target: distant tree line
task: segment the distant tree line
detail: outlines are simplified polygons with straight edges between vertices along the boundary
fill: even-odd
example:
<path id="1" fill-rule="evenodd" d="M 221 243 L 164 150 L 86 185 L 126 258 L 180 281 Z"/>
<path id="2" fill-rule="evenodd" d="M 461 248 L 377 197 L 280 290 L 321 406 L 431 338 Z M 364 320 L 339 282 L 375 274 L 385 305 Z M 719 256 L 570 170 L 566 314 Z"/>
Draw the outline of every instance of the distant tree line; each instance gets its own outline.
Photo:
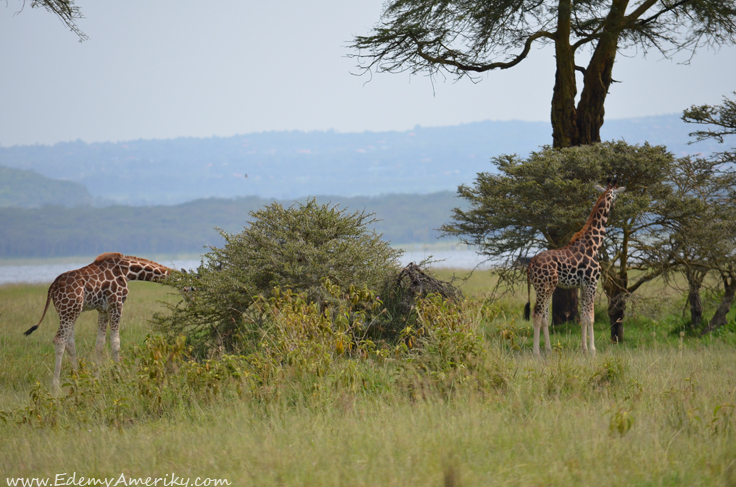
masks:
<path id="1" fill-rule="evenodd" d="M 238 232 L 249 223 L 249 212 L 257 210 L 274 201 L 255 197 L 234 199 L 202 199 L 179 205 L 143 207 L 117 206 L 104 208 L 47 206 L 35 209 L 15 208 L 0 208 L 0 258 L 86 256 L 108 251 L 118 251 L 131 254 L 157 253 L 162 254 L 203 252 L 205 246 L 220 245 L 224 242 L 215 227 L 231 232 Z M 423 195 L 388 195 L 377 197 L 318 197 L 317 201 L 338 204 L 343 208 L 373 212 L 380 221 L 374 224 L 375 229 L 387 240 L 394 244 L 431 242 L 439 236 L 437 229 L 450 218 L 452 208 L 462 204 L 450 191 Z M 281 201 L 282 205 L 289 206 L 293 201 Z"/>

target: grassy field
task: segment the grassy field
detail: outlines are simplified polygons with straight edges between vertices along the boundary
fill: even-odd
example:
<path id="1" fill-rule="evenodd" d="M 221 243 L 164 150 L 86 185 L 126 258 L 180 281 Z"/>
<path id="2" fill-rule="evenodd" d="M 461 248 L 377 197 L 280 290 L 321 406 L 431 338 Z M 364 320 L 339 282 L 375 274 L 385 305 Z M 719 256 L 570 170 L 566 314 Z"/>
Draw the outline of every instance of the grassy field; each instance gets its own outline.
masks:
<path id="1" fill-rule="evenodd" d="M 194 485 L 195 479 L 227 479 L 233 485 L 369 485 L 374 486 L 441 485 L 736 485 L 736 432 L 733 425 L 736 400 L 736 333 L 733 326 L 707 338 L 689 338 L 672 331 L 681 323 L 682 295 L 655 285 L 642 294 L 626 322 L 626 343 L 614 346 L 609 343 L 604 298 L 596 315 L 597 358 L 591 359 L 579 354 L 580 329 L 568 325 L 552 330 L 553 353 L 541 361 L 531 357 L 530 324 L 519 319 L 526 295 L 499 299 L 491 315 L 469 320 L 483 343 L 482 364 L 471 375 L 440 367 L 425 375 L 406 373 L 426 359 L 343 360 L 319 378 L 290 376 L 272 391 L 235 393 L 239 386 L 164 403 L 155 413 L 137 414 L 146 398 L 114 396 L 128 382 L 149 380 L 131 365 L 88 367 L 99 378 L 92 400 L 80 393 L 59 412 L 45 392 L 53 371 L 53 337 L 59 323 L 53 310 L 36 333 L 26 338 L 21 333 L 39 320 L 45 300 L 47 286 L 0 286 L 0 408 L 6 421 L 0 421 L 0 483 L 9 478 L 50 478 L 60 475 L 100 479 L 161 478 L 170 481 L 172 474 Z M 130 356 L 150 332 L 149 318 L 163 307 L 160 301 L 180 299 L 168 287 L 134 282 L 123 316 L 121 335 L 123 354 Z M 96 313 L 85 313 L 75 327 L 79 357 L 91 363 L 96 330 Z M 464 286 L 465 295 L 481 298 L 491 285 L 487 273 L 476 273 Z M 66 361 L 62 376 L 70 376 Z M 61 418 L 53 422 L 37 418 Z"/>

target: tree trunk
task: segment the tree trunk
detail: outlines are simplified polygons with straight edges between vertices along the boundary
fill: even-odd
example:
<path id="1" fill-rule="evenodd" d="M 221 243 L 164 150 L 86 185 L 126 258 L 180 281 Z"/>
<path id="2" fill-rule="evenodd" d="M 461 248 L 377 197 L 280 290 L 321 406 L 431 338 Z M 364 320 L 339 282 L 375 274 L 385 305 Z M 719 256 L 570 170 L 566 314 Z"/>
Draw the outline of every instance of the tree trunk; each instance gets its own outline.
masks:
<path id="1" fill-rule="evenodd" d="M 577 110 L 577 127 L 578 137 L 573 145 L 585 145 L 600 142 L 600 129 L 604 122 L 604 105 L 612 79 L 612 70 L 617 52 L 618 34 L 616 27 L 622 22 L 629 0 L 614 0 L 608 15 L 604 23 L 604 34 L 599 41 L 588 65 L 584 72 L 584 84 Z"/>
<path id="2" fill-rule="evenodd" d="M 552 301 L 552 324 L 557 325 L 568 322 L 579 323 L 580 319 L 578 301 L 578 289 L 570 289 L 556 288 L 553 294 Z"/>
<path id="3" fill-rule="evenodd" d="M 577 114 L 575 106 L 575 98 L 577 94 L 574 51 L 570 45 L 571 25 L 571 0 L 560 0 L 557 27 L 557 38 L 555 42 L 556 73 L 551 108 L 551 119 L 553 131 L 553 148 L 563 148 L 577 145 Z"/>
<path id="4" fill-rule="evenodd" d="M 709 333 L 726 324 L 727 322 L 727 315 L 729 312 L 733 303 L 736 292 L 736 271 L 731 271 L 729 272 L 722 272 L 721 275 L 725 290 L 724 295 L 715 313 L 708 326 L 703 331 L 702 335 Z"/>
<path id="5" fill-rule="evenodd" d="M 698 269 L 692 269 L 688 268 L 686 271 L 686 276 L 688 283 L 688 303 L 690 304 L 691 320 L 691 329 L 698 329 L 701 323 L 703 310 L 700 292 L 706 272 Z"/>
<path id="6" fill-rule="evenodd" d="M 611 274 L 606 276 L 604 282 L 604 289 L 609 301 L 608 313 L 611 330 L 611 341 L 614 343 L 622 343 L 624 338 L 623 318 L 624 320 L 626 306 L 629 294 L 628 287 L 628 274 L 626 268 L 625 261 L 617 274 L 611 268 Z"/>

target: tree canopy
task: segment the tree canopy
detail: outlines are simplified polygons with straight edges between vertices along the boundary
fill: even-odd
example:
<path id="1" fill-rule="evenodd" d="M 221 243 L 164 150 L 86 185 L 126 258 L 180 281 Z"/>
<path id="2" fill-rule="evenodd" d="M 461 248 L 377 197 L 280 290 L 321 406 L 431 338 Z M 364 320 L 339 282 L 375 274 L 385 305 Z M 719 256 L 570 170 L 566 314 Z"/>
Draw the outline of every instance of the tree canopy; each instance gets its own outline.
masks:
<path id="1" fill-rule="evenodd" d="M 555 50 L 556 70 L 551 113 L 554 147 L 566 147 L 598 142 L 604 117 L 604 102 L 613 79 L 612 72 L 617 53 L 633 49 L 643 53 L 656 50 L 666 57 L 680 51 L 694 53 L 701 47 L 715 47 L 736 42 L 736 1 L 732 0 L 489 0 L 389 0 L 385 5 L 379 24 L 366 36 L 356 36 L 351 44 L 362 68 L 388 72 L 437 73 L 443 70 L 459 78 L 493 70 L 512 68 L 526 59 L 533 45 L 552 44 Z M 576 105 L 577 93 L 576 70 L 583 74 L 583 87 Z M 580 65 L 586 49 L 589 55 L 587 66 Z"/>
<path id="2" fill-rule="evenodd" d="M 708 324 L 702 331 L 706 333 L 717 329 L 726 323 L 726 317 L 736 297 L 736 175 L 733 165 L 736 160 L 736 147 L 716 154 L 710 160 L 701 162 L 705 176 L 699 179 L 709 182 L 701 191 L 700 200 L 712 203 L 705 205 L 705 211 L 698 213 L 698 219 L 683 222 L 679 230 L 681 252 L 677 254 L 688 278 L 689 295 L 688 300 L 691 306 L 692 328 L 696 331 L 702 311 L 699 292 L 706 273 L 713 271 L 718 273 L 724 286 L 724 293 L 716 312 Z M 726 136 L 736 135 L 736 101 L 723 96 L 723 105 L 694 105 L 684 111 L 682 118 L 685 122 L 704 125 L 708 128 L 690 133 L 698 141 L 714 139 L 723 144 Z M 698 186 L 698 179 L 687 174 L 687 182 L 696 181 L 692 186 Z"/>
<path id="3" fill-rule="evenodd" d="M 691 312 L 690 331 L 699 331 L 703 308 L 700 295 L 707 274 L 713 272 L 728 273 L 733 266 L 736 246 L 736 172 L 727 164 L 716 159 L 686 157 L 679 159 L 669 172 L 668 181 L 673 189 L 673 194 L 668 203 L 659 210 L 666 221 L 667 231 L 654 233 L 650 237 L 652 244 L 650 248 L 651 256 L 645 261 L 650 268 L 661 267 L 666 278 L 672 271 L 681 272 L 685 275 L 688 286 L 688 300 Z"/>

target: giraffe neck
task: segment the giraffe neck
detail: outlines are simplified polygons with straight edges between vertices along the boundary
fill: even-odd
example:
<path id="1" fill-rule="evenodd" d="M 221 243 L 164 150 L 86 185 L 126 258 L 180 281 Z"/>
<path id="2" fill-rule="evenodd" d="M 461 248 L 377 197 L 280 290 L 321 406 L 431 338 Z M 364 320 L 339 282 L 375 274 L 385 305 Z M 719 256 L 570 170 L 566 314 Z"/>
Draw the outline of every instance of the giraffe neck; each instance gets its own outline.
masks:
<path id="1" fill-rule="evenodd" d="M 582 245 L 587 249 L 592 250 L 594 255 L 596 255 L 605 235 L 607 221 L 613 199 L 611 188 L 607 188 L 605 192 L 598 198 L 584 227 L 571 239 L 570 246 L 577 245 Z"/>
<path id="2" fill-rule="evenodd" d="M 166 277 L 172 269 L 155 262 L 146 259 L 129 256 L 125 256 L 121 261 L 127 280 L 152 281 L 157 282 Z"/>

